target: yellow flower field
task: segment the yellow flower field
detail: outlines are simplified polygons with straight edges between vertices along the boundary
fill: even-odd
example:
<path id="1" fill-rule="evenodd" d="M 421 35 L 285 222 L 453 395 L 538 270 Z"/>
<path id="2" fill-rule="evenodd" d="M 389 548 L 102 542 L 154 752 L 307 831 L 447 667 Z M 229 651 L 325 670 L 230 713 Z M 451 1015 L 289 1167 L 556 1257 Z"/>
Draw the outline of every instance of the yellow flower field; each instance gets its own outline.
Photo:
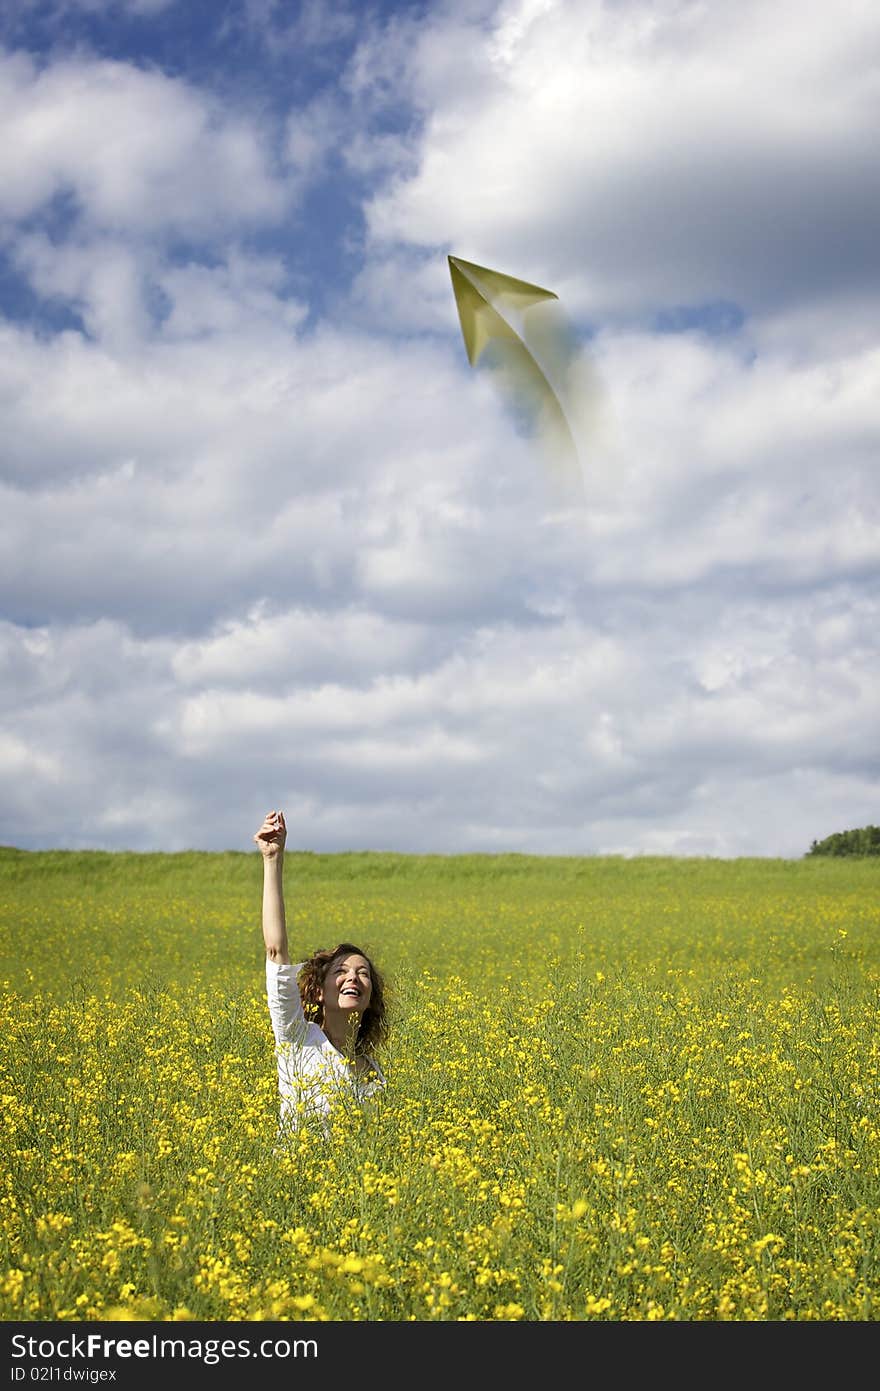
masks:
<path id="1" fill-rule="evenodd" d="M 880 1311 L 880 864 L 867 861 L 733 861 L 287 854 L 286 892 L 292 951 L 351 940 L 373 953 L 389 979 L 393 1035 L 382 1060 L 390 1085 L 367 1113 L 341 1114 L 329 1139 L 305 1129 L 280 1148 L 273 1046 L 264 997 L 259 854 L 120 855 L 0 851 L 2 1174 L 0 1178 L 0 1319 L 38 1321 L 132 1320 L 876 1320 Z"/>

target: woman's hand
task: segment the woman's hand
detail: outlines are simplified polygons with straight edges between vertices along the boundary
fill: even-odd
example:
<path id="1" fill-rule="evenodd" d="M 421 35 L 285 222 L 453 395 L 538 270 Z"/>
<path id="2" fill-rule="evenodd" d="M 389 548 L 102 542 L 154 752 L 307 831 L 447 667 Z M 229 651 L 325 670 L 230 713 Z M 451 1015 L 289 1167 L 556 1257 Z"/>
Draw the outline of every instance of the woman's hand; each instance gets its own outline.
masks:
<path id="1" fill-rule="evenodd" d="M 270 860 L 280 856 L 285 847 L 287 830 L 283 813 L 279 811 L 271 811 L 266 816 L 260 828 L 253 838 L 265 859 Z"/>

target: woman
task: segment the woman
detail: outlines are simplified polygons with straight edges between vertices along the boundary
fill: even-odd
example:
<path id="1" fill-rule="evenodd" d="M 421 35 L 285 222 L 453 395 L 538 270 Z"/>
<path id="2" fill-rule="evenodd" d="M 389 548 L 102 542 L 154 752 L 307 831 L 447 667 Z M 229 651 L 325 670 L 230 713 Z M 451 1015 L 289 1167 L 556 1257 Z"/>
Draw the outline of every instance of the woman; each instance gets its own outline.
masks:
<path id="1" fill-rule="evenodd" d="M 290 964 L 283 891 L 283 862 L 287 831 L 283 812 L 269 812 L 254 837 L 263 857 L 262 927 L 266 954 L 267 1002 L 276 1044 L 281 1130 L 298 1126 L 302 1119 L 315 1116 L 327 1131 L 332 1113 L 339 1105 L 361 1104 L 385 1086 L 385 1078 L 372 1053 L 388 1037 L 383 978 L 371 961 L 356 945 L 344 942 L 330 950 L 316 950 L 307 961 Z"/>

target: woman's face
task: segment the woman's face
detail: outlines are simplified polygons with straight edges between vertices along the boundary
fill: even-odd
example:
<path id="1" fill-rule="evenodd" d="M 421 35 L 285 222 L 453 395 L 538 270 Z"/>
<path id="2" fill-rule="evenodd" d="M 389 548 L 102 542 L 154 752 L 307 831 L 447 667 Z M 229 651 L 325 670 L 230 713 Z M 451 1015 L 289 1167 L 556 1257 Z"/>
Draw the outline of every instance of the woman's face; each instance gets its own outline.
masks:
<path id="1" fill-rule="evenodd" d="M 363 1014 L 369 1005 L 373 989 L 369 963 L 365 957 L 355 952 L 338 958 L 330 964 L 324 977 L 322 992 L 322 1000 L 325 1011 Z"/>

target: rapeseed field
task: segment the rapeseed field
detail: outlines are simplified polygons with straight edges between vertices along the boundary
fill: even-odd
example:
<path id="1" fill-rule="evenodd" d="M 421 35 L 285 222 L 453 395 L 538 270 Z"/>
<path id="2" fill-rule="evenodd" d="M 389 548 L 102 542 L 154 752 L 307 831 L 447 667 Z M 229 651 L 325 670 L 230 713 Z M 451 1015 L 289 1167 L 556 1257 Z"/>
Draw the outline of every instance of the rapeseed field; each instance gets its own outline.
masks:
<path id="1" fill-rule="evenodd" d="M 0 851 L 2 1174 L 0 1178 L 0 1317 L 7 1320 L 874 1321 L 880 1308 L 880 867 L 869 861 L 700 860 L 491 856 L 316 855 L 287 849 L 285 885 L 292 953 L 350 940 L 372 953 L 388 977 L 392 1036 L 381 1059 L 389 1087 L 368 1111 L 340 1114 L 328 1137 L 305 1128 L 278 1145 L 276 1071 L 264 992 L 259 853 L 159 855 Z"/>

